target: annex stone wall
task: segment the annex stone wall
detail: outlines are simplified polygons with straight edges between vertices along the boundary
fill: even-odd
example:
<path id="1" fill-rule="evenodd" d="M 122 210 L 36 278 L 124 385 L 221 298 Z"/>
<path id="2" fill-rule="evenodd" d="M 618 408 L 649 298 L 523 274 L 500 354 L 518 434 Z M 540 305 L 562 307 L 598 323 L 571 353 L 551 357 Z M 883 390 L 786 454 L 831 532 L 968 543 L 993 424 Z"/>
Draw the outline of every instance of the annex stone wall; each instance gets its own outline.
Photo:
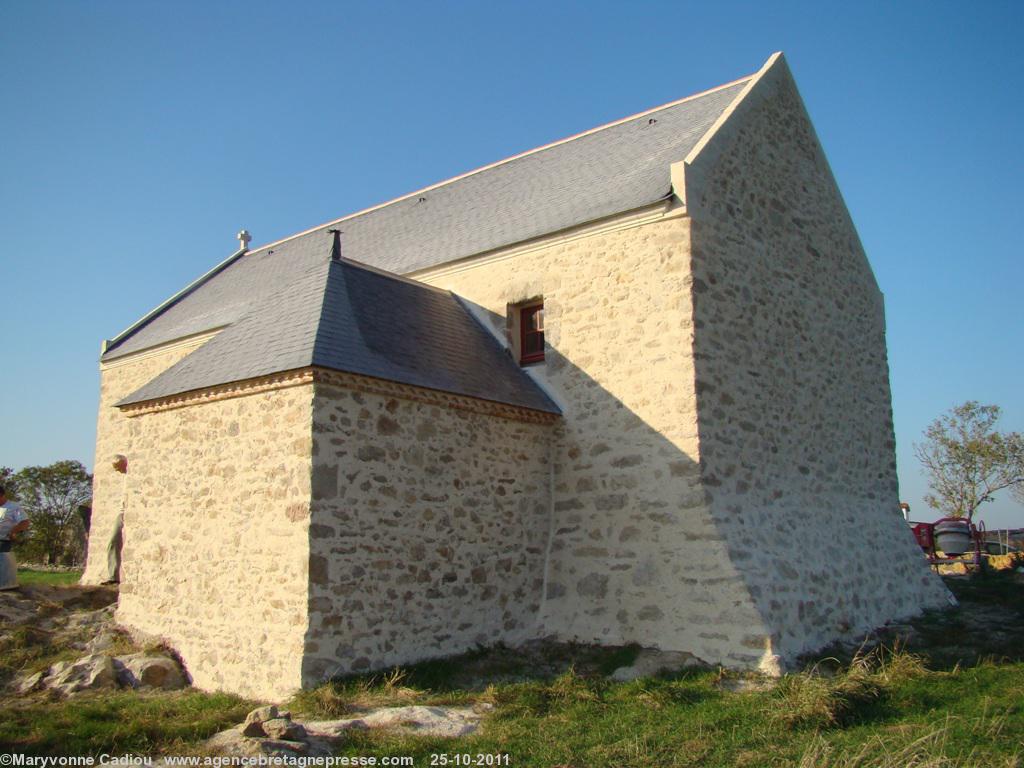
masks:
<path id="1" fill-rule="evenodd" d="M 686 191 L 694 212 L 692 238 L 697 408 L 703 483 L 716 527 L 726 536 L 728 558 L 738 567 L 770 632 L 771 651 L 788 660 L 838 637 L 946 603 L 948 593 L 926 566 L 899 510 L 882 296 L 789 71 L 781 60 L 756 87 L 705 151 L 708 161 L 699 189 Z"/>
<path id="2" fill-rule="evenodd" d="M 706 661 L 736 666 L 759 666 L 767 639 L 762 616 L 755 610 L 745 582 L 730 563 L 723 536 L 709 514 L 700 480 L 690 261 L 690 222 L 686 217 L 657 216 L 642 223 L 570 235 L 502 259 L 495 258 L 415 276 L 421 280 L 453 291 L 479 307 L 499 336 L 505 334 L 507 306 L 542 295 L 545 307 L 547 358 L 538 374 L 563 408 L 564 421 L 555 446 L 553 511 L 555 523 L 543 610 L 544 632 L 565 639 L 615 644 L 633 642 L 692 653 Z"/>
<path id="3" fill-rule="evenodd" d="M 86 565 L 82 579 L 84 584 L 98 584 L 107 578 L 107 548 L 115 521 L 126 499 L 127 487 L 127 476 L 116 471 L 111 465 L 111 458 L 117 454 L 129 455 L 131 439 L 129 435 L 128 419 L 114 404 L 130 394 L 182 359 L 208 339 L 209 335 L 170 345 L 166 348 L 140 353 L 127 358 L 102 365 L 100 372 L 100 398 L 97 421 L 97 437 L 94 470 L 91 525 Z"/>
<path id="4" fill-rule="evenodd" d="M 480 644 L 515 643 L 537 636 L 550 508 L 551 424 L 535 423 L 328 384 L 317 384 L 313 413 L 312 499 L 309 532 L 309 626 L 305 648 L 304 681 L 311 685 L 333 674 L 357 672 L 462 652 Z"/>
<path id="5" fill-rule="evenodd" d="M 164 639 L 179 652 L 197 687 L 227 691 L 258 698 L 284 698 L 300 687 L 303 647 L 307 626 L 312 383 L 143 414 L 128 419 L 129 464 L 122 579 L 117 620 L 129 629 Z"/>

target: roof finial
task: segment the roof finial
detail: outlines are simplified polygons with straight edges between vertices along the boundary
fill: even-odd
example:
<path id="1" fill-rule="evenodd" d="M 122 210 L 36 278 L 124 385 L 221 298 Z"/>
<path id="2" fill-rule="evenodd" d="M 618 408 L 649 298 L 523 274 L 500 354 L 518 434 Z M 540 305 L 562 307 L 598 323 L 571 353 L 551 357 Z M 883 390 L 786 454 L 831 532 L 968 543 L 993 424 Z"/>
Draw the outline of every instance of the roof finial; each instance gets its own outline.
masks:
<path id="1" fill-rule="evenodd" d="M 252 238 L 250 234 L 246 229 L 243 229 L 238 232 L 236 236 L 239 241 L 241 251 L 247 251 Z"/>
<path id="2" fill-rule="evenodd" d="M 331 259 L 338 262 L 341 258 L 341 243 L 340 239 L 341 231 L 337 229 L 332 229 L 327 231 L 333 235 L 333 241 L 331 251 Z"/>

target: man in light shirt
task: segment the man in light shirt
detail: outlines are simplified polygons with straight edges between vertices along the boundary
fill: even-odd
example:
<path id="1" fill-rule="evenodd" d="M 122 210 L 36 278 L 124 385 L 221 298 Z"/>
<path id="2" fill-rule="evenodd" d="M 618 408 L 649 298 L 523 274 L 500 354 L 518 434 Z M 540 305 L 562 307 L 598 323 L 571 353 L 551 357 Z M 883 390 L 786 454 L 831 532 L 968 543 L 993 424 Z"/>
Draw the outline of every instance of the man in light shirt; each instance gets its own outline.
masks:
<path id="1" fill-rule="evenodd" d="M 17 588 L 17 565 L 12 549 L 12 544 L 18 534 L 28 529 L 30 524 L 28 518 L 17 503 L 7 498 L 5 488 L 0 485 L 0 591 Z"/>

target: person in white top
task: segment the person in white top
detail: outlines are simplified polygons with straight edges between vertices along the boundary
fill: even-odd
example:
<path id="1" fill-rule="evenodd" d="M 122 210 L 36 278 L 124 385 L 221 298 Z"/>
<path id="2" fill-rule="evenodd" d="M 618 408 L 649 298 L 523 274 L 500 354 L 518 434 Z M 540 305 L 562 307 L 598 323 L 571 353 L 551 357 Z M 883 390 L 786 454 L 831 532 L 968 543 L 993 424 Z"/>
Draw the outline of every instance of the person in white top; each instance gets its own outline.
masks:
<path id="1" fill-rule="evenodd" d="M 28 518 L 17 503 L 7 498 L 5 488 L 0 485 L 0 590 L 9 590 L 17 587 L 17 564 L 12 549 L 12 545 L 18 534 L 29 528 L 30 524 Z"/>

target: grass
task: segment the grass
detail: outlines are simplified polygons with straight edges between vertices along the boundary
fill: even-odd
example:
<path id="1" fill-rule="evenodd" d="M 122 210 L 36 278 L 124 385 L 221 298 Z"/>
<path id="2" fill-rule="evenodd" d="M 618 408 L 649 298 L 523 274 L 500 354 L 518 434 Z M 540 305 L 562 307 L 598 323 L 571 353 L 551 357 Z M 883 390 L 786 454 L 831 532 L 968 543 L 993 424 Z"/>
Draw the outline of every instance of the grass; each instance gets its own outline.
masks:
<path id="1" fill-rule="evenodd" d="M 27 568 L 17 568 L 18 581 L 20 585 L 33 585 L 37 584 L 52 585 L 70 585 L 77 584 L 82 574 L 82 571 L 50 571 Z"/>
<path id="2" fill-rule="evenodd" d="M 1024 705 L 1018 692 L 1024 689 L 1024 664 L 989 664 L 948 672 L 928 672 L 920 658 L 899 650 L 873 654 L 831 676 L 815 670 L 787 677 L 775 689 L 735 693 L 722 690 L 722 672 L 710 670 L 617 684 L 600 677 L 583 677 L 571 669 L 552 680 L 497 684 L 483 693 L 497 705 L 480 734 L 452 743 L 384 732 L 354 732 L 341 755 L 411 755 L 425 767 L 434 753 L 509 754 L 515 766 L 809 766 L 892 766 L 1020 765 L 1024 740 Z M 433 692 L 423 691 L 423 700 L 428 702 Z"/>
<path id="3" fill-rule="evenodd" d="M 916 623 L 910 643 L 869 648 L 851 658 L 810 660 L 804 671 L 784 677 L 774 686 L 749 686 L 742 693 L 731 690 L 741 676 L 718 669 L 700 669 L 624 683 L 610 682 L 608 672 L 635 659 L 637 648 L 603 649 L 584 646 L 534 646 L 524 651 L 498 647 L 379 674 L 337 680 L 299 695 L 287 705 L 298 718 L 344 718 L 371 707 L 417 704 L 493 705 L 479 734 L 453 741 L 385 731 L 352 731 L 339 750 L 344 757 L 412 755 L 417 766 L 431 766 L 433 754 L 510 755 L 510 765 L 566 768 L 671 766 L 833 768 L 947 768 L 976 765 L 1024 768 L 1024 661 L 1020 627 L 1024 620 L 1024 585 L 1007 575 L 948 580 L 961 602 L 959 612 L 929 614 Z M 229 696 L 186 692 L 148 696 L 128 692 L 69 701 L 0 702 L 0 746 L 31 754 L 166 753 L 197 750 L 199 740 L 239 721 L 253 704 Z M 26 635 L 22 649 L 0 649 L 0 660 L 13 653 L 30 654 L 36 640 Z"/>
<path id="4" fill-rule="evenodd" d="M 88 696 L 68 701 L 36 700 L 13 706 L 0 705 L 0 750 L 36 755 L 121 755 L 127 753 L 146 755 L 156 752 L 184 753 L 197 741 L 240 722 L 255 705 L 237 697 L 224 694 L 209 694 L 187 690 L 181 692 L 150 694 L 120 692 Z"/>

